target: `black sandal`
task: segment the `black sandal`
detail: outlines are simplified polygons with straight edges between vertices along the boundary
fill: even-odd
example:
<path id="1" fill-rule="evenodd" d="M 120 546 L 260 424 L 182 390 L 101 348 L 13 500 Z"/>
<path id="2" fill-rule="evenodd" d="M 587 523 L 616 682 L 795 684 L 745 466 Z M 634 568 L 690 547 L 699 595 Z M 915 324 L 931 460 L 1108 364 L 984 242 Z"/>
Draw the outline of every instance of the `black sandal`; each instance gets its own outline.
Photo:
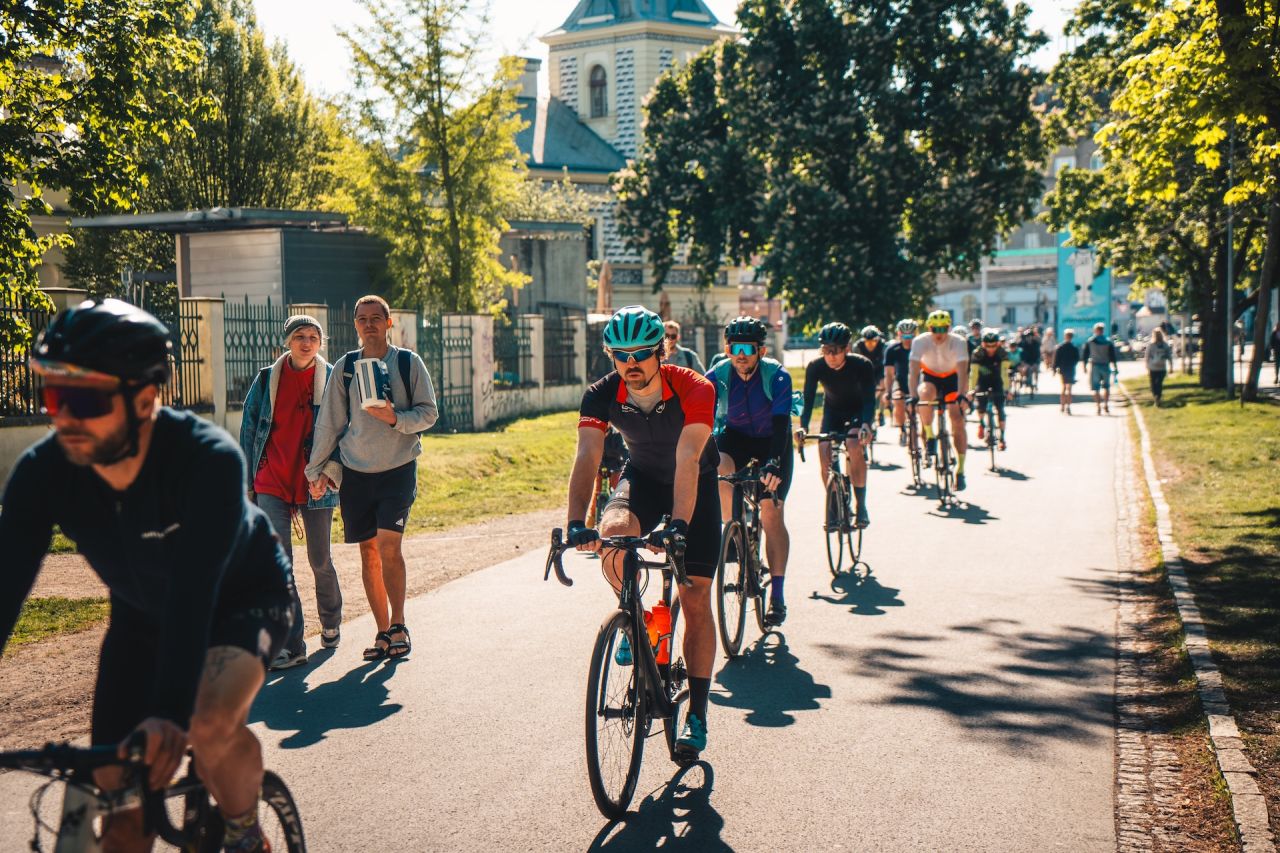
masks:
<path id="1" fill-rule="evenodd" d="M 390 626 L 387 632 L 388 637 L 393 634 L 400 633 L 404 634 L 405 640 L 391 641 L 387 651 L 387 656 L 392 659 L 398 659 L 407 656 L 411 650 L 411 641 L 409 632 L 406 626 L 402 623 L 398 623 Z"/>
<path id="2" fill-rule="evenodd" d="M 364 650 L 363 655 L 364 660 L 370 662 L 378 661 L 388 657 L 389 652 L 392 642 L 388 632 L 378 632 L 375 636 L 375 645 Z M 387 646 L 383 647 L 376 644 L 380 641 L 387 643 Z"/>

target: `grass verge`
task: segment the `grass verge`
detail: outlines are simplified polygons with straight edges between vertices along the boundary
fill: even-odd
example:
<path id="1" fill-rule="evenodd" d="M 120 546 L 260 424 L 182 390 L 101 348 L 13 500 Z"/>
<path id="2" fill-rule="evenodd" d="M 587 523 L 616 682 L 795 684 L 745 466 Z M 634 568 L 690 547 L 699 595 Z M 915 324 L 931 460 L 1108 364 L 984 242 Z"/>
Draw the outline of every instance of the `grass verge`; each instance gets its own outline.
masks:
<path id="1" fill-rule="evenodd" d="M 23 606 L 13 633 L 6 648 L 6 653 L 27 644 L 35 643 L 52 636 L 70 634 L 88 629 L 106 620 L 109 614 L 109 603 L 107 598 L 80 598 L 48 597 L 28 599 Z"/>
<path id="2" fill-rule="evenodd" d="M 1280 491 L 1277 487 L 1280 458 L 1280 407 L 1267 402 L 1243 406 L 1218 392 L 1200 389 L 1192 377 L 1174 376 L 1166 383 L 1163 408 L 1152 408 L 1149 391 L 1140 380 L 1128 384 L 1142 408 L 1153 441 L 1153 457 L 1170 506 L 1175 536 L 1232 706 L 1243 733 L 1247 753 L 1257 769 L 1274 830 L 1280 831 L 1280 629 L 1280 587 L 1274 582 L 1280 570 Z"/>

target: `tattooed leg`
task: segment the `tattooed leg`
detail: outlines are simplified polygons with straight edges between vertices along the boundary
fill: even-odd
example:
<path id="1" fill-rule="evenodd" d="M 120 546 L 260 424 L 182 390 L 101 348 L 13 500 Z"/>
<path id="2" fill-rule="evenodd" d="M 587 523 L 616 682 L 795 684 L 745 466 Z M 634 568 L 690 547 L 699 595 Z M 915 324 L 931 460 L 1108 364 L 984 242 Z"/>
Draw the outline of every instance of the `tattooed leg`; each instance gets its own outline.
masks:
<path id="1" fill-rule="evenodd" d="M 264 680 L 264 669 L 260 660 L 245 650 L 229 646 L 216 646 L 208 651 L 190 727 L 190 740 L 195 754 L 197 769 L 224 815 L 237 816 L 245 814 L 255 807 L 261 785 L 263 767 L 260 744 L 246 726 L 250 706 Z"/>

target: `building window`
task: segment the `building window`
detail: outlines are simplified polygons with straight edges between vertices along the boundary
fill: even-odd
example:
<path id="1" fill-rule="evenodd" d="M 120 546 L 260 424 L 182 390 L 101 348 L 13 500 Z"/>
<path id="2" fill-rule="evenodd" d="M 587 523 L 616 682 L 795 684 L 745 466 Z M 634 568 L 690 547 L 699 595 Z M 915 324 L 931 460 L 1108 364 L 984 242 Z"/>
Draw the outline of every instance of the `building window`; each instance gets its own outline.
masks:
<path id="1" fill-rule="evenodd" d="M 1005 308 L 1002 317 L 1002 325 L 1009 327 L 1016 327 L 1018 321 L 1017 318 L 1017 310 L 1016 306 L 1010 306 Z"/>
<path id="2" fill-rule="evenodd" d="M 1054 176 L 1058 175 L 1064 168 L 1076 168 L 1076 159 L 1074 155 L 1056 157 L 1054 163 Z"/>
<path id="3" fill-rule="evenodd" d="M 1024 235 L 1024 249 L 1036 250 L 1041 248 L 1041 238 L 1039 233 L 1031 232 Z"/>
<path id="4" fill-rule="evenodd" d="M 1090 169 L 1096 171 L 1103 169 L 1104 162 L 1102 154 L 1099 152 L 1093 154 L 1090 159 Z"/>
<path id="5" fill-rule="evenodd" d="M 607 78 L 606 73 L 602 66 L 597 65 L 593 67 L 590 73 L 590 117 L 595 118 L 607 116 Z"/>

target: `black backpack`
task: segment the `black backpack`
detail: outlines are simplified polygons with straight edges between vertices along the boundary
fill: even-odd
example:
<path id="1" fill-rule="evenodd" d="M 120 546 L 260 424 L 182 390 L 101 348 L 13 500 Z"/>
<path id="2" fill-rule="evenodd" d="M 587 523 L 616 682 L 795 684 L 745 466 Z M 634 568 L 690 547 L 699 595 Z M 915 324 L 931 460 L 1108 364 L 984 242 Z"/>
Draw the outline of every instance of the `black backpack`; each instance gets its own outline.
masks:
<path id="1" fill-rule="evenodd" d="M 412 365 L 412 353 L 406 349 L 398 349 L 397 356 L 398 371 L 411 405 L 412 403 L 412 394 L 410 380 Z M 347 353 L 343 358 L 344 364 L 342 379 L 345 391 L 349 396 L 349 390 L 354 374 L 354 362 L 361 357 L 362 350 L 358 349 Z"/>

